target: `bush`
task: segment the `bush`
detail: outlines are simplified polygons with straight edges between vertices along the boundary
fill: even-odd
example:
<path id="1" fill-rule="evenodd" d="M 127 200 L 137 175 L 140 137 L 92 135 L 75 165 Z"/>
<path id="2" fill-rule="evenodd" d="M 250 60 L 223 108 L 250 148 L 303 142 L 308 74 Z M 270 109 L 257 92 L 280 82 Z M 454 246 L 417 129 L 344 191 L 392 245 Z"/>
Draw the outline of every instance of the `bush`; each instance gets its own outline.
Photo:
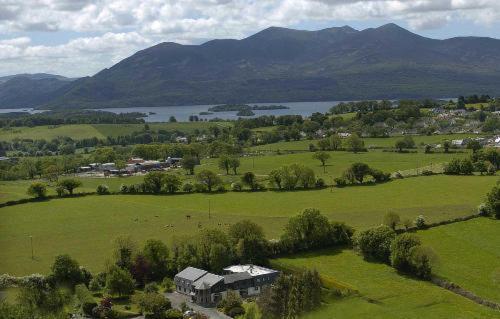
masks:
<path id="1" fill-rule="evenodd" d="M 201 183 L 198 183 L 194 184 L 194 186 L 195 192 L 199 193 L 203 193 L 208 192 L 208 188 L 205 184 Z"/>
<path id="2" fill-rule="evenodd" d="M 144 290 L 145 293 L 155 293 L 159 292 L 159 288 L 157 284 L 154 282 L 153 282 L 145 285 Z"/>
<path id="3" fill-rule="evenodd" d="M 406 272 L 410 272 L 412 268 L 410 259 L 411 255 L 411 248 L 421 245 L 420 239 L 416 235 L 408 233 L 404 233 L 397 236 L 391 244 L 390 248 L 391 252 L 390 259 L 393 267 L 400 271 Z"/>
<path id="4" fill-rule="evenodd" d="M 58 196 L 59 197 L 61 197 L 65 196 L 66 192 L 66 190 L 61 186 L 56 186 L 55 189 Z"/>
<path id="5" fill-rule="evenodd" d="M 121 184 L 120 189 L 119 188 L 120 193 L 125 194 L 129 192 L 129 187 L 127 185 L 123 184 Z"/>
<path id="6" fill-rule="evenodd" d="M 225 192 L 226 190 L 224 185 L 222 184 L 218 185 L 216 187 L 216 192 Z"/>
<path id="7" fill-rule="evenodd" d="M 347 180 L 343 177 L 338 177 L 334 179 L 334 183 L 335 182 L 337 187 L 345 187 L 347 184 Z"/>
<path id="8" fill-rule="evenodd" d="M 245 311 L 243 307 L 233 307 L 227 314 L 231 317 L 236 318 L 238 316 L 244 315 Z"/>
<path id="9" fill-rule="evenodd" d="M 371 174 L 374 179 L 377 183 L 386 182 L 390 180 L 391 173 L 385 173 L 377 169 L 372 169 L 370 174 Z"/>
<path id="10" fill-rule="evenodd" d="M 416 227 L 419 229 L 423 229 L 426 228 L 426 221 L 424 216 L 422 215 L 418 215 L 420 216 L 417 216 L 414 222 Z"/>
<path id="11" fill-rule="evenodd" d="M 183 314 L 180 310 L 176 309 L 170 309 L 165 312 L 165 319 L 183 319 Z"/>
<path id="12" fill-rule="evenodd" d="M 231 188 L 232 190 L 237 192 L 242 190 L 242 188 L 243 188 L 241 183 L 237 182 L 235 182 L 231 184 Z"/>
<path id="13" fill-rule="evenodd" d="M 27 194 L 36 198 L 42 199 L 40 198 L 45 198 L 47 193 L 47 189 L 46 184 L 38 182 L 32 182 L 27 191 Z"/>
<path id="14" fill-rule="evenodd" d="M 480 216 L 489 216 L 490 214 L 490 212 L 487 205 L 484 203 L 483 203 L 478 206 L 477 211 Z"/>
<path id="15" fill-rule="evenodd" d="M 388 226 L 380 226 L 376 228 L 369 229 L 358 234 L 355 239 L 355 243 L 358 248 L 366 259 L 372 259 L 388 263 L 391 251 L 390 248 L 391 243 L 396 236 L 396 232 Z"/>
<path id="16" fill-rule="evenodd" d="M 169 277 L 165 277 L 162 282 L 162 287 L 164 288 L 165 292 L 173 292 L 174 288 L 174 281 L 170 278 Z"/>
<path id="17" fill-rule="evenodd" d="M 102 286 L 99 279 L 97 277 L 93 277 L 89 284 L 89 289 L 94 292 L 96 292 L 102 289 Z"/>
<path id="18" fill-rule="evenodd" d="M 324 188 L 326 185 L 325 181 L 323 180 L 325 179 L 319 178 L 316 180 L 315 187 L 318 188 Z"/>
<path id="19" fill-rule="evenodd" d="M 500 188 L 499 186 L 495 186 L 487 195 L 487 202 L 486 204 L 490 213 L 490 214 L 494 215 L 497 219 L 500 219 Z"/>
<path id="20" fill-rule="evenodd" d="M 87 316 L 92 316 L 93 310 L 94 308 L 98 306 L 92 295 L 85 285 L 81 284 L 75 286 L 75 294 L 78 300 L 81 307 L 83 313 Z"/>
<path id="21" fill-rule="evenodd" d="M 98 185 L 96 189 L 97 194 L 101 195 L 105 195 L 110 194 L 109 187 L 106 185 Z"/>
<path id="22" fill-rule="evenodd" d="M 193 184 L 189 182 L 185 183 L 182 187 L 182 191 L 188 193 L 189 193 L 193 192 L 195 188 Z"/>

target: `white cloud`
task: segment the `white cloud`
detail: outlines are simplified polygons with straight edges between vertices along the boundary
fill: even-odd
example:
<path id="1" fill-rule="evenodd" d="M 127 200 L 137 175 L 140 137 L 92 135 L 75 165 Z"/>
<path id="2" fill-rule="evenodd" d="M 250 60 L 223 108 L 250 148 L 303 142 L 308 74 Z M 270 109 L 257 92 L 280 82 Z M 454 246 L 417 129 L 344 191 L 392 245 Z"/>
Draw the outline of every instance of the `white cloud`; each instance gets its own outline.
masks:
<path id="1" fill-rule="evenodd" d="M 90 74 L 119 60 L 139 49 L 160 41 L 174 41 L 184 43 L 191 43 L 214 38 L 241 38 L 268 26 L 291 26 L 306 22 L 317 21 L 330 22 L 375 20 L 394 21 L 406 21 L 407 25 L 414 30 L 434 29 L 442 27 L 451 21 L 460 21 L 488 25 L 500 20 L 500 1 L 494 0 L 22 0 L 0 0 L 0 38 L 8 38 L 13 33 L 22 35 L 32 31 L 49 32 L 56 39 L 60 33 L 71 32 L 77 35 L 62 45 L 35 45 L 22 38 L 25 43 L 17 43 L 20 38 L 0 41 L 0 55 L 1 73 L 17 72 L 54 71 L 59 73 L 77 75 Z M 18 58 L 18 64 L 6 62 Z M 97 34 L 94 38 L 83 34 Z"/>

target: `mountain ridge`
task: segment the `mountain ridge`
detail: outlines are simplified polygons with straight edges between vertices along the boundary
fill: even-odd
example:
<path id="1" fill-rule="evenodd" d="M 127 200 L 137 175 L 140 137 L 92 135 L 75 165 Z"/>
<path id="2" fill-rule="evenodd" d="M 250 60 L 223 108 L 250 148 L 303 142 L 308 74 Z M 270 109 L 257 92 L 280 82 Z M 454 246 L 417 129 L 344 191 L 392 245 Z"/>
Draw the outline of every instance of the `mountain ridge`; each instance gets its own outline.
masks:
<path id="1" fill-rule="evenodd" d="M 79 79 L 59 88 L 54 97 L 40 104 L 38 108 L 91 108 L 239 103 L 346 100 L 360 99 L 446 97 L 470 94 L 481 94 L 500 95 L 500 40 L 480 37 L 458 37 L 441 40 L 427 38 L 407 30 L 395 24 L 387 24 L 376 28 L 357 30 L 347 26 L 327 28 L 315 31 L 298 30 L 278 27 L 270 27 L 243 39 L 214 39 L 198 45 L 186 45 L 170 42 L 163 42 L 149 48 L 141 50 L 110 67 L 102 70 L 93 76 Z"/>

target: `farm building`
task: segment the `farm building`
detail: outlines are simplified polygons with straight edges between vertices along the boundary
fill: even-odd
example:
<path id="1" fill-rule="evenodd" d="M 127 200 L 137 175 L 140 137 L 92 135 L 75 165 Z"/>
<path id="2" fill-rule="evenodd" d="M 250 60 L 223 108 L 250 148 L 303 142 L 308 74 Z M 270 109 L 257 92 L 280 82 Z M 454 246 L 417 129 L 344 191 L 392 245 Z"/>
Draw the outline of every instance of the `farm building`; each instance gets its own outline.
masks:
<path id="1" fill-rule="evenodd" d="M 263 288 L 273 283 L 279 275 L 278 271 L 254 265 L 234 265 L 224 269 L 224 275 L 222 276 L 210 273 L 204 270 L 192 267 L 188 267 L 175 276 L 174 281 L 178 293 L 189 295 L 192 301 L 203 306 L 214 306 L 225 297 L 228 290 L 238 292 L 243 298 L 260 294 Z"/>

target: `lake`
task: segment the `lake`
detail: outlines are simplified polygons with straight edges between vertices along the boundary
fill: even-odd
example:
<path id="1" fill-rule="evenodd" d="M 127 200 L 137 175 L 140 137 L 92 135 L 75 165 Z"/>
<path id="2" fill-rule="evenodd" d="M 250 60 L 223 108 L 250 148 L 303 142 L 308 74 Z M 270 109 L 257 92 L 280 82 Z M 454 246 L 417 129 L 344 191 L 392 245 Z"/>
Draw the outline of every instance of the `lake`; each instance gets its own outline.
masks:
<path id="1" fill-rule="evenodd" d="M 216 105 L 195 105 L 191 106 L 179 106 L 157 107 L 140 107 L 118 108 L 106 108 L 101 110 L 116 113 L 141 112 L 147 114 L 145 122 L 167 122 L 172 115 L 180 122 L 185 122 L 189 120 L 189 116 L 196 115 L 201 119 L 205 119 L 209 120 L 215 118 L 234 120 L 238 119 L 237 112 L 214 112 L 208 115 L 198 115 L 202 112 L 207 112 L 209 108 Z M 265 115 L 296 115 L 309 116 L 315 112 L 325 113 L 333 106 L 338 105 L 339 101 L 329 101 L 325 102 L 297 102 L 275 103 L 250 103 L 249 106 L 277 105 L 281 105 L 289 107 L 289 109 L 268 110 L 254 110 L 255 115 L 247 118 L 257 117 Z"/>
<path id="2" fill-rule="evenodd" d="M 139 112 L 146 113 L 145 122 L 168 122 L 170 116 L 174 116 L 179 122 L 188 122 L 190 115 L 197 115 L 201 120 L 218 118 L 232 120 L 238 119 L 237 112 L 214 112 L 208 115 L 200 115 L 200 112 L 207 112 L 209 108 L 216 105 L 194 105 L 190 106 L 178 106 L 156 107 L 138 107 L 116 108 L 105 108 L 96 110 L 112 112 L 117 114 L 122 113 Z M 340 101 L 329 101 L 325 102 L 297 102 L 275 103 L 252 103 L 247 105 L 253 106 L 274 105 L 283 105 L 290 109 L 264 110 L 253 110 L 255 115 L 247 118 L 257 117 L 265 115 L 294 115 L 309 116 L 315 112 L 325 113 L 333 106 L 337 105 Z M 33 114 L 43 112 L 42 110 L 35 110 L 31 108 L 25 108 L 21 109 L 0 109 L 0 113 L 19 112 L 26 112 Z"/>

